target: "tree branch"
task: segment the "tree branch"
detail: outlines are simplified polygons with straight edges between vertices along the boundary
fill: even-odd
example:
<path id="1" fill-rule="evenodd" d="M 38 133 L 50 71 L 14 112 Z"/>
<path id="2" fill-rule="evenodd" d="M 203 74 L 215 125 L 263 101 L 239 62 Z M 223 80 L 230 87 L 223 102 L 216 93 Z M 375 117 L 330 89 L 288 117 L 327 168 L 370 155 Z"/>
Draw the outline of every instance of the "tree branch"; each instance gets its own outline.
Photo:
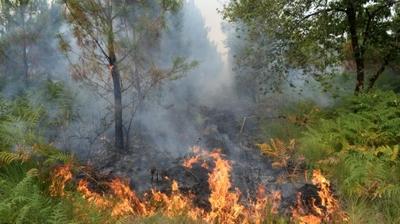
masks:
<path id="1" fill-rule="evenodd" d="M 388 65 L 389 65 L 391 58 L 392 55 L 390 51 L 384 58 L 384 60 L 381 66 L 375 74 L 375 75 L 372 76 L 369 81 L 370 81 L 369 83 L 368 90 L 366 91 L 370 91 L 374 86 L 379 77 L 382 75 Z"/>
<path id="2" fill-rule="evenodd" d="M 332 7 L 330 8 L 322 9 L 312 13 L 304 16 L 300 21 L 301 22 L 308 19 L 309 18 L 316 16 L 322 13 L 333 12 L 335 11 L 340 12 L 345 12 L 345 9 L 338 8 L 334 8 Z"/>

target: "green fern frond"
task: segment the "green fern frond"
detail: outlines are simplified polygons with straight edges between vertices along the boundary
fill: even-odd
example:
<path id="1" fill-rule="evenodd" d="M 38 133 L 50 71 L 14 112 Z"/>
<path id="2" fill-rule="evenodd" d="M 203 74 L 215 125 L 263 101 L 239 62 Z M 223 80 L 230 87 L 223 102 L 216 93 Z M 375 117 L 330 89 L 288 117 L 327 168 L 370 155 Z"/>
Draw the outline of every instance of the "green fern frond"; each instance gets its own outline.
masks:
<path id="1" fill-rule="evenodd" d="M 46 165 L 48 165 L 56 163 L 73 163 L 75 160 L 74 155 L 70 153 L 66 152 L 64 152 L 58 149 L 51 145 L 45 144 L 37 144 L 32 147 L 33 152 L 45 158 L 44 162 L 42 162 Z"/>
<path id="2" fill-rule="evenodd" d="M 26 156 L 24 156 L 20 154 L 9 152 L 8 152 L 2 151 L 4 152 L 0 152 L 0 164 L 7 165 L 11 164 L 13 162 L 18 161 L 22 162 L 26 161 Z"/>

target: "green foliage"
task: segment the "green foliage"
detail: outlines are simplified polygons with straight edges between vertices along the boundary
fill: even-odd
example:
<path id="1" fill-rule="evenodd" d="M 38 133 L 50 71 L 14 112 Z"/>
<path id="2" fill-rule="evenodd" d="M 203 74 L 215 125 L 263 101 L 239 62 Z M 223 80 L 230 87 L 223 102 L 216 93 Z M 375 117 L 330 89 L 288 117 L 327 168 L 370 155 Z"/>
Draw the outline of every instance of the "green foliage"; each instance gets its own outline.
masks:
<path id="1" fill-rule="evenodd" d="M 22 96 L 13 101 L 8 101 L 0 98 L 0 149 L 2 150 L 7 149 L 17 144 L 32 144 L 38 141 L 36 134 L 37 128 L 41 120 L 44 111 L 42 107 L 33 107 L 29 102 L 27 98 Z"/>
<path id="2" fill-rule="evenodd" d="M 27 93 L 12 100 L 0 99 L 0 223 L 69 223 L 80 223 L 84 224 L 91 223 L 106 223 L 112 220 L 110 214 L 102 212 L 88 204 L 73 188 L 68 198 L 55 198 L 50 196 L 49 189 L 52 171 L 57 164 L 76 164 L 74 156 L 45 143 L 42 129 L 46 130 L 52 127 L 56 127 L 53 122 L 58 117 L 68 120 L 63 114 L 72 110 L 72 98 L 65 89 L 62 83 L 55 83 L 48 80 L 35 94 Z M 50 110 L 57 116 L 50 116 Z"/>
<path id="3" fill-rule="evenodd" d="M 245 29 L 249 30 L 249 41 L 253 41 L 254 33 L 257 38 L 266 36 L 275 41 L 270 50 L 262 51 L 262 55 L 270 54 L 269 58 L 285 58 L 278 63 L 272 60 L 271 66 L 279 67 L 284 64 L 279 73 L 275 71 L 275 76 L 286 73 L 288 68 L 298 68 L 316 76 L 317 80 L 324 80 L 321 76 L 329 78 L 339 71 L 335 69 L 347 65 L 348 70 L 352 71 L 356 69 L 365 81 L 364 72 L 368 72 L 370 76 L 370 88 L 374 85 L 375 81 L 391 63 L 397 63 L 399 56 L 398 52 L 399 24 L 399 2 L 397 1 L 366 0 L 358 1 L 343 0 L 337 1 L 315 1 L 301 0 L 297 1 L 277 0 L 261 0 L 257 1 L 241 0 L 234 0 L 226 4 L 223 13 L 225 18 L 230 21 L 245 24 Z M 355 62 L 357 66 L 351 64 Z"/>
<path id="4" fill-rule="evenodd" d="M 48 80 L 43 83 L 41 88 L 35 93 L 29 94 L 31 99 L 35 99 L 35 96 L 37 102 L 47 109 L 47 121 L 45 125 L 55 128 L 67 125 L 71 121 L 77 117 L 73 110 L 74 108 L 74 101 L 75 99 L 73 93 L 69 90 L 67 88 L 63 82 L 55 82 L 51 80 Z"/>
<path id="5" fill-rule="evenodd" d="M 377 81 L 376 86 L 376 88 L 384 90 L 391 90 L 397 93 L 400 93 L 400 77 L 398 74 L 399 70 L 399 66 L 395 64 L 392 69 L 387 72 L 384 73 L 381 78 Z"/>
<path id="6" fill-rule="evenodd" d="M 263 142 L 267 141 L 272 138 L 278 138 L 283 140 L 288 141 L 299 138 L 304 130 L 317 122 L 324 112 L 314 103 L 310 101 L 302 101 L 297 103 L 291 102 L 277 110 L 281 113 L 278 117 L 274 117 L 270 118 L 270 114 L 263 111 L 258 112 L 260 117 L 260 125 L 262 138 L 261 141 Z"/>
<path id="7" fill-rule="evenodd" d="M 183 1 L 181 0 L 161 0 L 161 6 L 162 6 L 164 10 L 173 11 L 171 12 L 176 12 L 182 7 L 183 3 Z"/>
<path id="8" fill-rule="evenodd" d="M 347 206 L 346 212 L 349 215 L 350 223 L 356 224 L 361 223 L 371 224 L 382 223 L 399 223 L 400 219 L 397 214 L 393 214 L 389 216 L 385 216 L 385 214 L 391 214 L 390 210 L 395 211 L 399 210 L 398 206 L 399 200 L 394 198 L 389 201 L 387 200 L 381 200 L 381 202 L 375 202 L 377 201 L 372 202 L 368 200 L 354 197 L 344 198 L 344 201 Z M 385 203 L 385 205 L 381 204 Z"/>
<path id="9" fill-rule="evenodd" d="M 21 162 L 26 160 L 27 159 L 27 155 L 26 154 L 18 153 L 14 153 L 10 152 L 0 151 L 0 165 L 9 165 L 14 162 L 17 161 L 21 161 Z"/>
<path id="10" fill-rule="evenodd" d="M 81 224 L 114 223 L 109 213 L 101 211 L 91 205 L 77 193 L 72 189 L 69 193 L 70 197 L 62 198 L 50 197 L 49 190 L 52 166 L 61 162 L 65 161 L 71 164 L 72 157 L 65 154 L 50 146 L 37 146 L 30 159 L 24 159 L 25 163 L 17 162 L 22 159 L 19 158 L 17 153 L 7 153 L 8 157 L 4 159 L 7 163 L 0 163 L 0 223 L 50 223 Z M 6 154 L 3 151 L 0 155 Z"/>
<path id="11" fill-rule="evenodd" d="M 40 91 L 33 95 L 28 93 L 11 100 L 0 98 L 0 223 L 81 223 L 78 221 L 74 221 L 71 202 L 50 197 L 48 191 L 50 171 L 55 164 L 74 162 L 73 156 L 61 151 L 50 145 L 43 144 L 44 138 L 40 137 L 42 133 L 39 129 L 47 126 L 50 120 L 47 112 L 44 108 L 48 109 L 50 104 L 60 104 L 66 97 L 62 94 L 65 92 L 61 85 L 54 85 L 49 82 L 41 95 Z M 43 95 L 47 97 L 46 101 L 49 105 L 40 104 L 43 100 Z M 37 100 L 31 96 L 39 97 L 41 100 Z"/>
<path id="12" fill-rule="evenodd" d="M 55 82 L 48 80 L 34 90 L 30 90 L 12 100 L 8 99 L 0 98 L 0 150 L 7 150 L 17 146 L 31 146 L 38 143 L 44 143 L 45 132 L 50 129 L 54 132 L 55 129 L 66 125 L 76 117 L 73 111 L 74 103 L 74 98 L 71 92 L 67 90 L 62 82 Z"/>
<path id="13" fill-rule="evenodd" d="M 8 166 L 0 169 L 0 223 L 53 223 L 48 221 L 57 219 L 57 223 L 71 223 L 69 222 L 64 222 L 66 214 L 61 215 L 60 206 L 62 205 L 58 202 L 45 195 L 37 175 L 38 173 L 36 169 L 31 169 L 25 165 L 12 164 Z"/>
<path id="14" fill-rule="evenodd" d="M 44 165 L 50 166 L 54 164 L 63 163 L 63 164 L 70 163 L 74 162 L 75 160 L 73 155 L 69 153 L 60 151 L 60 150 L 50 145 L 35 145 L 33 148 L 35 155 L 41 157 Z"/>
<path id="15" fill-rule="evenodd" d="M 399 220 L 400 207 L 396 205 L 400 194 L 400 158 L 399 154 L 400 146 L 400 96 L 392 92 L 377 92 L 346 98 L 314 124 L 308 127 L 300 141 L 300 153 L 306 157 L 311 167 L 324 169 L 335 182 L 341 195 L 353 199 L 348 201 L 349 208 L 358 201 L 364 200 L 363 206 L 368 203 L 369 209 L 381 211 L 386 223 L 390 223 L 394 220 Z"/>
<path id="16" fill-rule="evenodd" d="M 321 120 L 317 126 L 309 128 L 303 139 L 303 147 L 308 150 L 314 150 L 315 147 L 331 152 L 338 152 L 348 149 L 353 146 L 374 147 L 399 144 L 400 140 L 399 128 L 400 122 L 400 105 L 399 96 L 392 92 L 375 92 L 377 93 L 367 94 L 357 97 L 351 97 L 343 101 L 340 106 L 325 119 Z"/>

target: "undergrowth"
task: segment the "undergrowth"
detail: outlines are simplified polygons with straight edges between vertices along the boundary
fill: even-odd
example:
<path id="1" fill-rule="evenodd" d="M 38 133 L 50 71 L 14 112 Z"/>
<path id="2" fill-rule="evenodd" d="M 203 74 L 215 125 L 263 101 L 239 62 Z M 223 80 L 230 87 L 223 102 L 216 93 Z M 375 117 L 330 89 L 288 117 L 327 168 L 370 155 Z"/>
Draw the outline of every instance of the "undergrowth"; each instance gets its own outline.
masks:
<path id="1" fill-rule="evenodd" d="M 94 223 L 107 223 L 110 218 L 91 208 L 82 201 L 80 195 L 76 195 L 73 200 L 66 200 L 50 196 L 49 191 L 50 182 L 49 178 L 51 170 L 57 165 L 74 161 L 73 155 L 61 151 L 46 142 L 43 129 L 48 129 L 54 125 L 57 120 L 69 121 L 67 115 L 72 108 L 68 106 L 71 98 L 66 97 L 62 84 L 47 82 L 45 88 L 41 89 L 41 93 L 36 92 L 35 97 L 47 97 L 46 101 L 39 100 L 35 102 L 29 91 L 10 99 L 0 98 L 0 224 L 22 223 L 31 223 L 38 224 L 47 223 L 51 224 Z M 56 116 L 50 115 L 49 110 L 50 106 Z M 78 204 L 85 207 L 80 210 L 76 210 Z M 39 102 L 46 102 L 45 105 Z"/>
<path id="2" fill-rule="evenodd" d="M 330 108 L 326 108 L 314 116 L 312 120 L 301 126 L 303 130 L 299 142 L 298 153 L 304 156 L 310 169 L 322 169 L 335 184 L 337 192 L 347 208 L 352 223 L 400 223 L 400 159 L 399 155 L 400 145 L 400 96 L 393 92 L 376 91 L 377 92 L 342 98 L 337 104 Z M 303 116 L 304 113 L 296 113 L 292 116 Z"/>

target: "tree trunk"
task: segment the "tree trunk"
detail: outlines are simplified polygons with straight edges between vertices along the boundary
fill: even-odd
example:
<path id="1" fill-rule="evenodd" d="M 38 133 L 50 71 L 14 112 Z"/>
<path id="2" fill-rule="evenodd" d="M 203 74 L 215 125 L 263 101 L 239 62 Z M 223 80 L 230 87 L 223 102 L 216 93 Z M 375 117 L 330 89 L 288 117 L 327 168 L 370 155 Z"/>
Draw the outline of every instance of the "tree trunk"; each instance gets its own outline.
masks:
<path id="1" fill-rule="evenodd" d="M 115 43 L 113 26 L 112 11 L 111 0 L 110 2 L 108 16 L 109 28 L 107 36 L 108 53 L 109 67 L 110 71 L 113 81 L 114 107 L 115 132 L 115 146 L 119 151 L 123 151 L 124 149 L 123 123 L 123 116 L 122 97 L 121 78 L 120 73 L 117 62 L 117 58 L 115 50 Z"/>
<path id="2" fill-rule="evenodd" d="M 110 68 L 113 81 L 114 91 L 113 89 L 114 97 L 114 108 L 115 130 L 115 146 L 118 150 L 122 151 L 124 149 L 123 130 L 123 118 L 122 116 L 123 112 L 122 101 L 121 80 L 120 73 L 118 67 L 115 63 L 115 61 L 112 63 L 110 63 Z"/>
<path id="3" fill-rule="evenodd" d="M 356 10 L 354 6 L 354 2 L 352 0 L 348 0 L 347 5 L 347 9 L 346 11 L 348 24 L 352 47 L 353 52 L 353 56 L 356 63 L 356 72 L 357 76 L 356 79 L 356 83 L 355 94 L 357 94 L 362 91 L 364 87 L 365 71 L 364 56 L 361 49 L 359 44 L 359 40 L 357 32 L 357 19 Z"/>
<path id="4" fill-rule="evenodd" d="M 389 64 L 390 58 L 390 54 L 386 55 L 383 62 L 381 66 L 375 74 L 370 78 L 369 82 L 368 91 L 370 91 L 374 86 L 379 77 L 382 75 L 386 68 Z"/>

